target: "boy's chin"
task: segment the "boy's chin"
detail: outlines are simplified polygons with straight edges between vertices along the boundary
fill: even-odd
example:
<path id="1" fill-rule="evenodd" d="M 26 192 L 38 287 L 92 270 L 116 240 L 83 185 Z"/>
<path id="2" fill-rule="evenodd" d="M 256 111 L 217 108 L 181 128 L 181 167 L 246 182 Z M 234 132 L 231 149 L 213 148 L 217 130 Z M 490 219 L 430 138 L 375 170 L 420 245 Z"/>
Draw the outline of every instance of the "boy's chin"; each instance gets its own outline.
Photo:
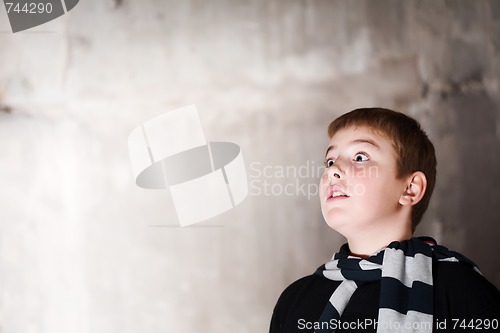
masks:
<path id="1" fill-rule="evenodd" d="M 324 217 L 325 221 L 328 226 L 332 229 L 342 234 L 343 234 L 343 230 L 351 224 L 352 226 L 352 223 L 350 223 L 342 218 L 338 217 L 328 216 Z M 332 215 L 334 214 L 330 214 L 328 215 Z"/>
<path id="2" fill-rule="evenodd" d="M 362 228 L 362 222 L 358 220 L 345 216 L 341 216 L 344 214 L 339 214 L 335 212 L 330 211 L 327 215 L 323 214 L 324 219 L 327 225 L 332 229 L 344 236 L 351 233 L 357 229 Z"/>

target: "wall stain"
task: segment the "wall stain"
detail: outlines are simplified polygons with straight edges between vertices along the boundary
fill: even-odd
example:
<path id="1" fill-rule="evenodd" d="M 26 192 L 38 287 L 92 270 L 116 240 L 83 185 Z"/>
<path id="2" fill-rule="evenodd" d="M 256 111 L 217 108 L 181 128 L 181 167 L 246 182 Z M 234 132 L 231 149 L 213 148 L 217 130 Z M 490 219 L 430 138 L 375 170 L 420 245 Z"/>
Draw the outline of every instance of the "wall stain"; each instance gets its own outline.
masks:
<path id="1" fill-rule="evenodd" d="M 470 80 L 462 82 L 454 82 L 450 81 L 446 82 L 436 81 L 424 84 L 422 94 L 422 96 L 425 98 L 430 92 L 439 94 L 443 98 L 447 98 L 451 96 L 458 95 L 464 95 L 480 93 L 490 90 L 495 90 L 497 85 L 495 81 L 491 80 Z"/>
<path id="2" fill-rule="evenodd" d="M 12 107 L 11 107 L 7 105 L 0 104 L 0 111 L 1 113 L 5 113 L 9 114 L 12 113 L 13 110 Z"/>

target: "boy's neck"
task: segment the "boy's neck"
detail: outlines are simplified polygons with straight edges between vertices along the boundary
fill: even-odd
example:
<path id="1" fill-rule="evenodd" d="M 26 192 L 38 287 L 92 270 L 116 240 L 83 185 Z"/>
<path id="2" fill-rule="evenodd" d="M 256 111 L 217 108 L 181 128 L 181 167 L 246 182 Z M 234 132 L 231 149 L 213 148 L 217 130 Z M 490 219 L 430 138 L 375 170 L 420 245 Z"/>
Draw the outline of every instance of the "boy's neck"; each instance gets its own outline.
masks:
<path id="1" fill-rule="evenodd" d="M 351 254 L 358 257 L 365 258 L 388 246 L 392 241 L 401 241 L 406 240 L 412 237 L 412 231 L 410 227 L 397 230 L 394 230 L 397 228 L 390 228 L 390 230 L 369 230 L 366 232 L 356 234 L 351 237 L 347 237 L 349 248 Z"/>

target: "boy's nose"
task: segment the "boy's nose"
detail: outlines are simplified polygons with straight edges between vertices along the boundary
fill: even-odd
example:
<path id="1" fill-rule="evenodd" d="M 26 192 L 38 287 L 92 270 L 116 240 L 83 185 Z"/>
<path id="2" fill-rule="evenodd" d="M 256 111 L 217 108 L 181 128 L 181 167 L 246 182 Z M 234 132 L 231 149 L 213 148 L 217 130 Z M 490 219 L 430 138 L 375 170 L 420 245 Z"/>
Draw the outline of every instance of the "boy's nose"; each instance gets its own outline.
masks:
<path id="1" fill-rule="evenodd" d="M 328 177 L 331 181 L 334 177 L 339 179 L 341 178 L 339 172 L 335 171 L 337 170 L 329 169 L 328 172 Z"/>
<path id="2" fill-rule="evenodd" d="M 338 160 L 339 159 L 337 159 L 334 164 L 327 169 L 327 172 L 329 180 L 333 180 L 333 178 L 337 178 L 340 179 L 341 177 L 341 173 L 342 173 L 339 167 Z"/>

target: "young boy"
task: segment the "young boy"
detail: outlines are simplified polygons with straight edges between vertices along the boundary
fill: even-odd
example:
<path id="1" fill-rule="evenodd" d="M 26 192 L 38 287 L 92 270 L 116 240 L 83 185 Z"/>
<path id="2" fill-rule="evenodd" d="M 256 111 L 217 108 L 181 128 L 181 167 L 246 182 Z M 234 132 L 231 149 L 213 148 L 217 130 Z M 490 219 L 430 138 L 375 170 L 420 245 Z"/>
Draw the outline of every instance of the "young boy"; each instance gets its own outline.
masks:
<path id="1" fill-rule="evenodd" d="M 464 256 L 438 245 L 429 237 L 411 238 L 427 207 L 436 181 L 436 159 L 433 145 L 416 120 L 398 112 L 379 108 L 365 108 L 352 111 L 336 119 L 329 125 L 328 132 L 330 140 L 325 159 L 326 169 L 320 183 L 320 196 L 322 213 L 329 226 L 346 237 L 347 241 L 329 262 L 319 267 L 316 272 L 293 283 L 282 293 L 275 307 L 269 332 L 449 332 L 500 331 L 500 292 L 481 275 L 473 263 Z"/>

